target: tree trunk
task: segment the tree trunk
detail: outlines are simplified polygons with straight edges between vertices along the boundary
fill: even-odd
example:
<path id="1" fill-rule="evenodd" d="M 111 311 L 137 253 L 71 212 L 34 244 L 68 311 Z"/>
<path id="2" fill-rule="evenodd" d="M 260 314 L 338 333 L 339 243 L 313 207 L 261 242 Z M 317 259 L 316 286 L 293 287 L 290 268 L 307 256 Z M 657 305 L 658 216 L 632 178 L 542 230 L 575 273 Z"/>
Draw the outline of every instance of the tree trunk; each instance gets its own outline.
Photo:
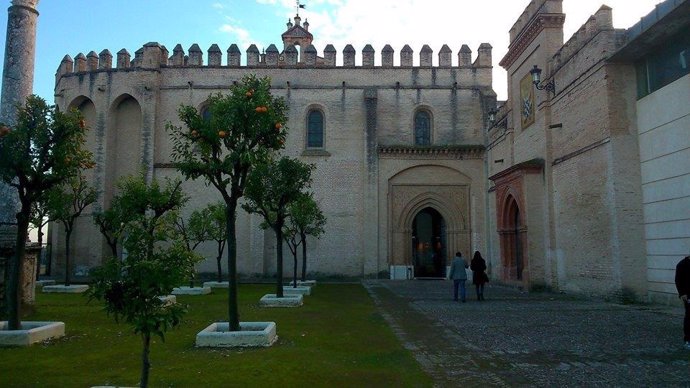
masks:
<path id="1" fill-rule="evenodd" d="M 22 293 L 21 286 L 26 240 L 28 233 L 29 219 L 31 204 L 22 203 L 22 208 L 16 217 L 18 222 L 18 226 L 15 253 L 9 264 L 9 276 L 7 284 L 6 293 L 8 320 L 8 330 L 21 330 L 21 297 Z"/>
<path id="2" fill-rule="evenodd" d="M 38 243 L 40 248 L 38 257 L 36 261 L 36 280 L 38 280 L 40 276 L 41 265 L 41 261 L 43 254 L 43 237 L 44 235 L 42 231 L 42 227 L 40 225 L 38 228 Z"/>
<path id="3" fill-rule="evenodd" d="M 278 220 L 274 229 L 276 235 L 277 243 L 277 259 L 276 282 L 276 297 L 280 298 L 284 297 L 283 288 L 283 250 L 282 227 L 282 223 Z"/>
<path id="4" fill-rule="evenodd" d="M 222 269 L 221 265 L 222 255 L 223 251 L 221 242 L 218 242 L 218 246 L 217 265 L 217 279 L 219 283 L 222 282 Z"/>
<path id="5" fill-rule="evenodd" d="M 293 288 L 296 288 L 297 286 L 297 270 L 298 264 L 297 253 L 296 249 L 292 252 L 293 256 L 293 263 L 294 261 L 293 270 Z"/>
<path id="6" fill-rule="evenodd" d="M 70 240 L 72 228 L 66 226 L 65 257 L 65 286 L 71 286 L 70 271 Z"/>
<path id="7" fill-rule="evenodd" d="M 226 227 L 228 250 L 227 256 L 228 266 L 228 279 L 229 283 L 228 288 L 228 308 L 229 318 L 228 322 L 230 331 L 240 331 L 238 307 L 238 291 L 236 261 L 237 248 L 236 243 L 236 230 L 235 226 L 237 199 L 231 199 L 230 203 L 226 203 Z"/>
<path id="8" fill-rule="evenodd" d="M 150 333 L 142 334 L 143 345 L 142 360 L 142 367 L 140 383 L 140 387 L 144 388 L 148 387 L 149 377 L 150 363 L 149 359 L 150 347 L 150 343 L 151 337 Z"/>
<path id="9" fill-rule="evenodd" d="M 110 248 L 113 255 L 113 258 L 117 258 L 118 257 L 117 250 L 117 240 L 115 240 L 115 242 L 111 244 L 109 241 L 108 244 Z"/>
<path id="10" fill-rule="evenodd" d="M 306 280 L 307 264 L 307 254 L 306 239 L 306 235 L 302 233 L 301 232 L 302 246 L 302 269 L 301 280 L 304 281 Z"/>

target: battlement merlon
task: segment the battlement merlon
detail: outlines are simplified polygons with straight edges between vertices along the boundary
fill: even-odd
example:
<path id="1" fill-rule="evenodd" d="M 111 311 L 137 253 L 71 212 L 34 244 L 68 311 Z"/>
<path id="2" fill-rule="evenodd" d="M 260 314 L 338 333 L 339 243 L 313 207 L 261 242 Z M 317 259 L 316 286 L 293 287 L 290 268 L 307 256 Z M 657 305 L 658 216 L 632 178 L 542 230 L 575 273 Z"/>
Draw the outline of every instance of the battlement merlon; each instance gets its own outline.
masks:
<path id="1" fill-rule="evenodd" d="M 538 14 L 563 14 L 562 4 L 562 0 L 532 0 L 511 28 L 510 31 L 510 39 L 509 46 L 512 46 L 514 42 Z"/>
<path id="2" fill-rule="evenodd" d="M 575 55 L 597 35 L 602 32 L 607 31 L 618 31 L 619 34 L 624 34 L 624 29 L 616 30 L 613 28 L 612 13 L 612 8 L 602 5 L 597 12 L 588 19 L 570 38 L 553 56 L 550 60 L 551 64 L 547 67 L 553 70 L 550 71 L 555 72 L 571 59 Z M 616 50 L 607 50 L 601 54 L 610 54 Z M 613 42 L 614 44 L 621 42 Z"/>
<path id="3" fill-rule="evenodd" d="M 532 0 L 510 30 L 510 41 L 506 55 L 500 60 L 499 65 L 508 71 L 515 62 L 539 35 L 548 34 L 543 38 L 549 43 L 546 48 L 553 51 L 545 54 L 549 56 L 553 55 L 555 51 L 552 47 L 560 47 L 563 43 L 563 27 L 565 20 L 565 14 L 562 13 L 562 0 Z"/>
<path id="4" fill-rule="evenodd" d="M 63 58 L 56 72 L 56 83 L 62 76 L 73 73 L 100 71 L 109 71 L 134 68 L 155 69 L 163 67 L 242 67 L 241 60 L 242 55 L 237 45 L 233 43 L 227 50 L 227 64 L 222 64 L 222 52 L 217 44 L 212 44 L 207 53 L 207 65 L 204 65 L 204 54 L 198 44 L 193 44 L 189 49 L 187 55 L 180 44 L 175 45 L 171 57 L 166 47 L 156 42 L 149 42 L 136 51 L 134 60 L 125 48 L 116 53 L 116 68 L 112 65 L 113 55 L 106 49 L 97 54 L 94 50 L 85 55 L 80 52 L 73 60 L 68 54 Z M 305 47 L 302 56 L 294 45 L 288 45 L 281 54 L 273 43 L 265 50 L 265 54 L 260 54 L 258 47 L 253 43 L 246 51 L 246 67 L 297 67 L 301 68 L 318 67 L 336 67 L 337 52 L 333 44 L 328 44 L 323 51 L 323 57 L 319 57 L 316 48 L 312 45 Z M 491 44 L 481 43 L 475 61 L 471 62 L 472 52 L 467 45 L 463 45 L 457 54 L 456 68 L 492 68 Z M 375 60 L 376 51 L 369 43 L 362 49 L 362 65 L 356 65 L 356 49 L 349 43 L 343 50 L 343 67 L 350 68 L 363 67 L 368 68 L 377 67 Z M 444 44 L 438 54 L 437 67 L 453 67 L 452 58 L 452 51 L 449 46 Z M 433 51 L 429 45 L 423 45 L 419 55 L 419 67 L 433 67 Z M 381 52 L 379 67 L 395 67 L 393 61 L 395 52 L 390 45 L 386 45 Z M 400 67 L 413 67 L 413 50 L 409 45 L 405 45 L 400 52 Z"/>

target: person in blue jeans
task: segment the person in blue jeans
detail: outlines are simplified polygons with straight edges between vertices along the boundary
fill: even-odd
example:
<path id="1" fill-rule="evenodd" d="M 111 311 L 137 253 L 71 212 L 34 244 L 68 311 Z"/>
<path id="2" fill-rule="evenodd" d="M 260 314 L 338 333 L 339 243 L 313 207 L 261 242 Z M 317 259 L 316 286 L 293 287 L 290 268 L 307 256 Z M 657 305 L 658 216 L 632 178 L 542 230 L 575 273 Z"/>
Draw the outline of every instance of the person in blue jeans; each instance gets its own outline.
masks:
<path id="1" fill-rule="evenodd" d="M 457 252 L 451 263 L 450 270 L 448 277 L 453 280 L 454 297 L 453 301 L 458 301 L 458 288 L 460 291 L 460 296 L 463 303 L 466 301 L 466 291 L 465 284 L 467 277 L 466 268 L 468 268 L 468 264 L 463 258 L 461 252 Z"/>

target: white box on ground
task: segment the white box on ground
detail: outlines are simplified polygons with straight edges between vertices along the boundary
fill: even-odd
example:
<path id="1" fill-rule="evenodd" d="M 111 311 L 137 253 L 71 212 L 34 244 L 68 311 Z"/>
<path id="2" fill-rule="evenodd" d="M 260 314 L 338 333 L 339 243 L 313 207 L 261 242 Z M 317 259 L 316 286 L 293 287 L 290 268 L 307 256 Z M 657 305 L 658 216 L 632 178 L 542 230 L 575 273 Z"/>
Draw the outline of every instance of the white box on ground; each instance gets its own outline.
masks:
<path id="1" fill-rule="evenodd" d="M 210 287 L 175 287 L 172 292 L 173 295 L 203 295 L 210 294 L 212 291 Z"/>
<path id="2" fill-rule="evenodd" d="M 68 286 L 62 285 L 47 285 L 42 288 L 42 293 L 81 293 L 85 292 L 89 289 L 89 285 L 72 285 Z"/>
<path id="3" fill-rule="evenodd" d="M 240 331 L 229 331 L 229 326 L 228 322 L 217 322 L 210 325 L 196 335 L 196 347 L 267 347 L 272 345 L 277 339 L 276 322 L 240 322 Z"/>
<path id="4" fill-rule="evenodd" d="M 303 305 L 303 301 L 304 297 L 302 294 L 287 294 L 280 298 L 277 297 L 276 294 L 266 294 L 260 299 L 259 304 L 262 307 L 298 307 Z"/>
<path id="5" fill-rule="evenodd" d="M 8 321 L 0 321 L 0 345 L 9 346 L 7 345 L 18 346 L 27 346 L 53 338 L 59 338 L 65 336 L 65 324 L 62 322 L 40 321 L 25 321 L 21 322 L 22 330 L 8 330 Z"/>

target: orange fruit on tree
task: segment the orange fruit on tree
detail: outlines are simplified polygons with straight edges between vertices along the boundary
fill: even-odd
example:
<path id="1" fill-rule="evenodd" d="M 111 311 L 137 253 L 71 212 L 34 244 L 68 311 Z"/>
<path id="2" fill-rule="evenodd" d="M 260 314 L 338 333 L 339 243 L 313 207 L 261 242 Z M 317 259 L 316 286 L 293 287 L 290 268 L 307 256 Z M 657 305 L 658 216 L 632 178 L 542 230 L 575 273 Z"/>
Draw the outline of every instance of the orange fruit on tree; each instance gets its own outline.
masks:
<path id="1" fill-rule="evenodd" d="M 191 134 L 193 137 L 197 137 L 198 136 L 198 132 L 196 130 L 192 130 L 191 133 Z"/>
<path id="2" fill-rule="evenodd" d="M 219 137 L 221 138 L 225 138 L 226 136 L 226 132 L 221 130 L 221 131 L 218 132 Z"/>
<path id="3" fill-rule="evenodd" d="M 282 126 L 282 124 L 278 122 L 278 123 L 275 124 L 275 128 L 278 129 L 280 129 Z"/>

